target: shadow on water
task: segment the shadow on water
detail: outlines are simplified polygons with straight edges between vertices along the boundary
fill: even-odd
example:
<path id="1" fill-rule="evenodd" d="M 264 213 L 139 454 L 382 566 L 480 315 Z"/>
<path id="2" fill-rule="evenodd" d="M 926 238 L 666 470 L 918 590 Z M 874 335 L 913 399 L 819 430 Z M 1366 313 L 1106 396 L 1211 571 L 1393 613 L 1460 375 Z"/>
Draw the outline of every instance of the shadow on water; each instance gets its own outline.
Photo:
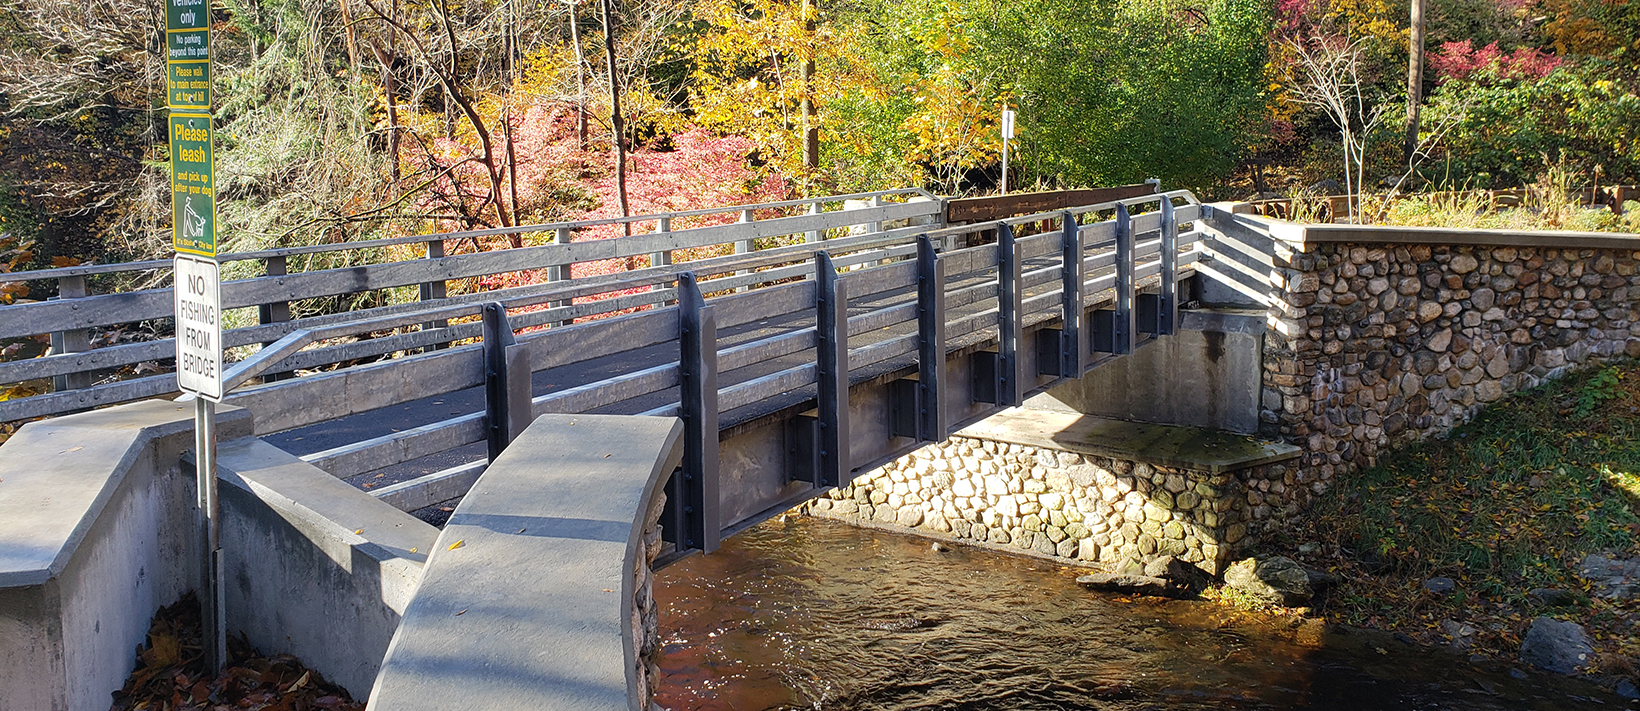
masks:
<path id="1" fill-rule="evenodd" d="M 663 644 L 659 703 L 667 709 L 1100 709 L 1450 709 L 1454 710 L 1624 708 L 1624 702 L 1588 684 L 1533 672 L 1516 679 L 1508 667 L 1482 668 L 1446 651 L 1410 647 L 1385 634 L 1245 617 L 1202 602 L 1128 599 L 1089 593 L 1074 583 L 1075 571 L 1044 560 L 1010 556 L 959 546 L 937 553 L 925 539 L 800 517 L 783 524 L 773 520 L 726 542 L 719 552 L 678 562 L 656 576 Z"/>

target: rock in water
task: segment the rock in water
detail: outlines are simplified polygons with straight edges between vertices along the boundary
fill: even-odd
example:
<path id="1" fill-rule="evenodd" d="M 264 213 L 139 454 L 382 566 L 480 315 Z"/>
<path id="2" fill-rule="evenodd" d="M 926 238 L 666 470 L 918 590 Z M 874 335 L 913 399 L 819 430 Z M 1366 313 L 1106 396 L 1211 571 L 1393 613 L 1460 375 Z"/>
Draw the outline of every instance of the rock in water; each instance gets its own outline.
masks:
<path id="1" fill-rule="evenodd" d="M 1144 574 L 1149 577 L 1161 578 L 1180 583 L 1187 582 L 1192 566 L 1171 556 L 1164 556 L 1147 563 L 1144 567 Z"/>
<path id="2" fill-rule="evenodd" d="M 1520 658 L 1524 662 L 1540 668 L 1562 674 L 1572 674 L 1594 662 L 1594 651 L 1591 640 L 1582 626 L 1574 623 L 1558 621 L 1548 617 L 1539 617 L 1534 620 L 1521 646 Z"/>
<path id="3" fill-rule="evenodd" d="M 1224 573 L 1224 579 L 1227 585 L 1268 603 L 1292 607 L 1301 606 L 1309 602 L 1313 594 L 1308 573 L 1301 565 L 1286 557 L 1277 556 L 1262 560 L 1250 558 L 1232 564 Z"/>
<path id="4" fill-rule="evenodd" d="M 1168 581 L 1161 578 L 1142 575 L 1102 573 L 1079 576 L 1076 581 L 1090 589 L 1131 594 L 1166 595 L 1168 591 Z"/>

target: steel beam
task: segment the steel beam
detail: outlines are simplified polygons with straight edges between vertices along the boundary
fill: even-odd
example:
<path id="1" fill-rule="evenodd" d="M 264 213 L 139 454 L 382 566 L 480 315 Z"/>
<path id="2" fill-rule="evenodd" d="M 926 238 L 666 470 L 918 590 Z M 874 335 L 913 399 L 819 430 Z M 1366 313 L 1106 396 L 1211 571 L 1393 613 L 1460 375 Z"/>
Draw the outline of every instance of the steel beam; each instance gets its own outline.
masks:
<path id="1" fill-rule="evenodd" d="M 498 457 L 533 419 L 531 396 L 531 374 L 529 349 L 518 345 L 503 305 L 496 301 L 485 305 L 482 314 L 486 410 L 485 429 L 490 461 Z"/>
<path id="2" fill-rule="evenodd" d="M 815 483 L 820 486 L 844 486 L 852 480 L 851 461 L 849 450 L 849 384 L 847 284 L 840 278 L 829 254 L 823 251 L 815 254 L 817 275 L 816 336 L 818 375 L 818 412 L 819 468 Z"/>
<path id="3" fill-rule="evenodd" d="M 942 399 L 946 370 L 945 274 L 943 260 L 938 254 L 930 237 L 924 234 L 918 236 L 917 277 L 918 293 L 918 373 L 917 390 L 918 438 L 924 441 L 935 442 L 944 440 L 949 435 L 949 419 Z"/>
<path id="4" fill-rule="evenodd" d="M 668 519 L 676 531 L 674 541 L 679 549 L 697 549 L 709 554 L 719 547 L 721 536 L 719 485 L 719 433 L 717 347 L 717 327 L 713 307 L 706 304 L 694 273 L 679 274 L 678 287 L 680 315 L 680 410 L 685 426 L 685 450 L 680 476 L 676 476 L 667 506 L 674 510 Z"/>

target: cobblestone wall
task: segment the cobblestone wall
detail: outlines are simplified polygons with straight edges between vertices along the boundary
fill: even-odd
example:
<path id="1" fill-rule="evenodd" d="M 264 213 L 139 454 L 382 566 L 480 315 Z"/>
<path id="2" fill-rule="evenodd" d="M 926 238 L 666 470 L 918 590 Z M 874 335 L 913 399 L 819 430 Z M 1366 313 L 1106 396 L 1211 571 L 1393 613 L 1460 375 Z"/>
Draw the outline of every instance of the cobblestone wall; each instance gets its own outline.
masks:
<path id="1" fill-rule="evenodd" d="M 663 491 L 657 491 L 644 520 L 643 542 L 645 547 L 644 555 L 635 561 L 633 618 L 632 623 L 637 663 L 637 687 L 641 696 L 641 708 L 657 711 L 661 708 L 653 701 L 660 675 L 656 658 L 660 645 L 658 626 L 658 611 L 653 595 L 653 566 L 663 547 L 660 523 L 667 497 Z"/>
<path id="2" fill-rule="evenodd" d="M 1215 575 L 1266 525 L 1297 509 L 1302 496 L 1291 467 L 1275 463 L 1220 474 L 968 437 L 953 437 L 860 475 L 853 483 L 807 504 L 808 513 L 851 521 L 903 527 L 924 533 L 1121 568 L 1171 555 Z"/>
<path id="3" fill-rule="evenodd" d="M 1482 406 L 1577 366 L 1624 354 L 1640 356 L 1634 297 L 1640 297 L 1639 252 L 1624 250 L 1323 243 L 1285 254 L 1277 248 L 1276 323 L 1266 337 L 1260 434 L 1302 445 L 1306 450 L 1297 480 L 1320 494 L 1337 475 L 1374 462 L 1391 444 L 1443 432 L 1473 417 Z"/>

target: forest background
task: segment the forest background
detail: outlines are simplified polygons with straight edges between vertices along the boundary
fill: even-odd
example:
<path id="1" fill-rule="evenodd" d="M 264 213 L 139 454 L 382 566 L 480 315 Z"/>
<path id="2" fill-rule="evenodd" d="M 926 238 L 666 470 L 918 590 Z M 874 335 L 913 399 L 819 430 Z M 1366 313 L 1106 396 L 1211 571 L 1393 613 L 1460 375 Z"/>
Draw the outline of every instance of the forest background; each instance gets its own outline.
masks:
<path id="1" fill-rule="evenodd" d="M 1000 177 L 1000 109 L 1019 111 L 1010 182 L 1026 190 L 1112 185 L 1151 179 L 1213 199 L 1323 192 L 1515 187 L 1551 178 L 1583 185 L 1640 182 L 1640 0 L 1043 0 L 1028 3 L 982 0 L 214 0 L 213 11 L 219 201 L 225 252 L 693 208 L 918 185 L 946 194 L 992 193 Z M 161 0 L 0 0 L 0 270 L 167 257 L 170 229 Z M 11 282 L 0 302 L 49 296 Z M 469 246 L 485 249 L 523 245 L 527 236 Z"/>

